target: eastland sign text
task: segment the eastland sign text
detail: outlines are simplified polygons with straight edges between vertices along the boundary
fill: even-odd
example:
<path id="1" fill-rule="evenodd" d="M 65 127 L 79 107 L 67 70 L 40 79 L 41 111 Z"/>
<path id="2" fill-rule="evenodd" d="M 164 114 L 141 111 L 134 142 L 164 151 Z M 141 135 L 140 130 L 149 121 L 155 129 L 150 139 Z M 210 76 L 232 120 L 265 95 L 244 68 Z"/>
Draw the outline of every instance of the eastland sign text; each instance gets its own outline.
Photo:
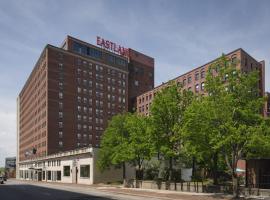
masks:
<path id="1" fill-rule="evenodd" d="M 129 53 L 128 49 L 121 46 L 115 43 L 108 40 L 106 40 L 98 36 L 97 37 L 97 45 L 98 45 L 106 49 L 119 54 L 123 56 L 129 57 L 128 56 L 128 51 Z"/>

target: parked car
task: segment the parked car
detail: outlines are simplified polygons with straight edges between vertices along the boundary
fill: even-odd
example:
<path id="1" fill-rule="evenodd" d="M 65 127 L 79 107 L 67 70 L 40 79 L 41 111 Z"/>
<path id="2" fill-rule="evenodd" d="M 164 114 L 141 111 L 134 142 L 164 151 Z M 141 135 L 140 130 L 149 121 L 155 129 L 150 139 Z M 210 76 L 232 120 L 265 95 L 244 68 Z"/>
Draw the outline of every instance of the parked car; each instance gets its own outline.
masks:
<path id="1" fill-rule="evenodd" d="M 0 184 L 4 184 L 4 178 L 2 177 L 0 177 Z"/>

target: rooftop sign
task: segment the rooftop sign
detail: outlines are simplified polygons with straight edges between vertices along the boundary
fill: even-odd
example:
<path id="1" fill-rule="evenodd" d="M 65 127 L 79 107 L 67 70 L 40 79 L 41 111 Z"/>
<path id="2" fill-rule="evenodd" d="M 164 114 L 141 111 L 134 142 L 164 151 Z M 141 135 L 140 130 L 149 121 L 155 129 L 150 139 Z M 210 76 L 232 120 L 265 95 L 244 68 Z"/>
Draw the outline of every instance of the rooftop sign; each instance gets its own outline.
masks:
<path id="1" fill-rule="evenodd" d="M 102 47 L 102 48 L 106 49 L 110 51 L 126 57 L 128 57 L 129 53 L 129 52 L 128 48 L 126 48 L 115 43 L 108 40 L 106 40 L 98 36 L 97 37 L 97 45 Z"/>

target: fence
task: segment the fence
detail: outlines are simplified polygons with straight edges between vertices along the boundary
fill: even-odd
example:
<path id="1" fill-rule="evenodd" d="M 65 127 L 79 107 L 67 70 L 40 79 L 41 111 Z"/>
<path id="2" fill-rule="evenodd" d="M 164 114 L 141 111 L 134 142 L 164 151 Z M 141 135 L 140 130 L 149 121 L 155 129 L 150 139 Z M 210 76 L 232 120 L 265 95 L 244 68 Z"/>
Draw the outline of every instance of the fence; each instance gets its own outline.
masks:
<path id="1" fill-rule="evenodd" d="M 206 185 L 205 186 L 203 182 L 177 182 L 179 183 L 173 182 L 151 181 L 133 180 L 129 180 L 127 186 L 127 187 L 136 188 L 148 189 L 167 190 L 179 191 L 190 192 L 196 192 L 201 193 L 205 192 L 210 193 L 231 193 L 232 189 L 232 187 L 228 185 L 229 186 L 212 186 Z"/>

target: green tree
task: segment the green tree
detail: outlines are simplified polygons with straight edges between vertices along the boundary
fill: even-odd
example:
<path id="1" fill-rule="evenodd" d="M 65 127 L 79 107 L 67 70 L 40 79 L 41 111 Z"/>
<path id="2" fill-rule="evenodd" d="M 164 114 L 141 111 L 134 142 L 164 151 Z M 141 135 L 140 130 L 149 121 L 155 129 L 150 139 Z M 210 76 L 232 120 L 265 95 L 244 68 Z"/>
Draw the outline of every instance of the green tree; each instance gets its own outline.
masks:
<path id="1" fill-rule="evenodd" d="M 214 184 L 218 184 L 217 178 L 218 162 L 219 152 L 214 143 L 217 141 L 213 140 L 218 130 L 216 130 L 216 125 L 218 122 L 218 120 L 214 112 L 215 112 L 209 104 L 205 97 L 201 97 L 193 101 L 186 111 L 184 115 L 184 124 L 182 127 L 182 137 L 184 145 L 184 149 L 185 153 L 191 157 L 195 158 L 196 161 L 201 164 L 201 167 L 210 171 L 212 176 L 213 176 Z"/>
<path id="2" fill-rule="evenodd" d="M 258 84 L 258 72 L 243 73 L 236 68 L 237 63 L 231 62 L 223 55 L 215 64 L 210 67 L 206 80 L 205 88 L 209 96 L 204 97 L 201 103 L 199 104 L 196 112 L 196 105 L 185 113 L 186 129 L 186 133 L 190 130 L 190 138 L 200 137 L 207 140 L 199 144 L 198 140 L 189 140 L 192 145 L 196 146 L 195 151 L 205 148 L 201 145 L 208 142 L 208 146 L 205 150 L 209 150 L 209 154 L 217 151 L 221 153 L 232 177 L 233 189 L 235 197 L 239 195 L 239 182 L 236 170 L 237 164 L 240 159 L 249 155 L 255 155 L 267 153 L 269 146 L 269 132 L 261 113 L 264 102 L 264 99 L 259 95 Z M 203 123 L 196 123 L 196 131 L 190 127 L 190 123 L 199 119 Z M 252 148 L 257 147 L 256 141 L 261 141 L 261 147 L 257 149 L 256 154 Z M 200 111 L 204 112 L 203 116 Z"/>
<path id="3" fill-rule="evenodd" d="M 103 135 L 101 142 L 101 148 L 99 154 L 99 158 L 98 165 L 101 171 L 109 168 L 113 166 L 117 167 L 122 166 L 123 168 L 123 177 L 124 183 L 126 178 L 125 171 L 125 163 L 129 163 L 136 167 L 138 170 L 136 174 L 137 178 L 141 179 L 143 172 L 142 165 L 143 161 L 151 159 L 152 145 L 150 140 L 148 123 L 149 119 L 145 117 L 139 116 L 136 114 L 124 113 L 126 114 L 120 114 L 113 117 Z"/>
<path id="4" fill-rule="evenodd" d="M 183 114 L 185 110 L 188 106 L 192 100 L 192 93 L 188 91 L 182 90 L 182 87 L 173 82 L 171 82 L 160 91 L 156 95 L 151 106 L 151 110 L 152 140 L 155 147 L 156 152 L 164 158 L 169 164 L 169 180 L 172 180 L 173 166 L 173 161 L 181 156 L 181 135 L 178 130 L 182 125 Z"/>
<path id="5" fill-rule="evenodd" d="M 126 162 L 130 160 L 129 159 L 127 148 L 128 148 L 129 133 L 125 126 L 128 114 L 128 113 L 124 114 L 119 114 L 113 117 L 109 123 L 108 126 L 104 132 L 101 142 L 101 147 L 98 154 L 99 156 L 98 162 L 98 166 L 101 171 L 103 171 L 112 167 L 112 166 L 117 167 L 122 167 L 123 171 L 123 180 L 125 185 L 126 179 L 126 166 L 125 168 Z"/>
<path id="6" fill-rule="evenodd" d="M 147 160 L 150 160 L 153 154 L 153 147 L 150 135 L 149 117 L 140 116 L 136 114 L 133 114 L 128 116 L 127 120 L 126 127 L 129 133 L 129 142 L 128 146 L 129 162 L 132 162 L 134 166 L 136 166 L 137 169 L 136 178 L 141 179 L 143 178 L 143 162 Z"/>

